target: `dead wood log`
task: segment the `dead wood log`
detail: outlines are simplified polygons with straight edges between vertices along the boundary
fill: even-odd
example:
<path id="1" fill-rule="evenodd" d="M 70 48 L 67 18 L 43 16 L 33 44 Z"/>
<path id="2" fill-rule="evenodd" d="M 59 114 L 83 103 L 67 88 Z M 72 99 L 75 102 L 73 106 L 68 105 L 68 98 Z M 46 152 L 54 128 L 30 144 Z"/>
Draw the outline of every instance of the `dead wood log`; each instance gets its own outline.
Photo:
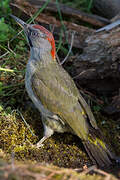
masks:
<path id="1" fill-rule="evenodd" d="M 63 4 L 60 4 L 59 2 L 59 8 L 61 12 L 64 16 L 66 15 L 71 18 L 77 19 L 77 20 L 86 22 L 91 24 L 95 26 L 104 26 L 104 25 L 109 23 L 109 20 L 105 18 L 95 15 L 91 14 L 87 14 L 87 13 L 81 11 L 74 8 L 69 7 Z M 27 0 L 31 5 L 36 7 L 37 9 L 42 7 L 45 2 L 46 1 L 42 1 L 36 0 L 37 1 L 31 0 Z M 50 2 L 46 8 L 47 11 L 52 12 L 56 12 L 57 14 L 58 10 L 56 4 L 57 3 L 51 2 Z"/>
<path id="2" fill-rule="evenodd" d="M 100 16 L 86 13 L 81 11 L 74 8 L 69 7 L 63 4 L 60 4 L 59 2 L 59 9 L 64 17 L 66 17 L 70 19 L 68 20 L 73 19 L 71 20 L 75 22 L 76 20 L 80 23 L 79 24 L 82 22 L 86 22 L 94 26 L 96 26 L 101 27 L 106 25 L 110 23 L 111 22 L 107 19 Z M 32 10 L 37 10 L 39 9 L 44 5 L 45 1 L 43 0 L 44 1 L 34 0 L 36 1 L 30 0 L 25 1 L 23 0 L 12 0 L 13 4 L 15 4 L 17 5 L 23 9 L 27 11 L 29 8 L 29 14 L 33 15 Z M 52 2 L 50 2 L 45 9 L 45 14 L 49 16 L 49 15 L 54 13 L 54 15 L 56 15 L 55 13 L 58 13 L 58 9 L 56 3 Z"/>
<path id="3" fill-rule="evenodd" d="M 107 95 L 111 95 L 111 93 L 115 91 L 119 91 L 120 85 L 120 27 L 116 27 L 118 28 L 112 30 L 108 32 L 95 33 L 87 38 L 85 42 L 86 44 L 84 48 L 83 53 L 79 55 L 77 59 L 73 61 L 73 65 L 76 72 L 75 77 L 76 75 L 75 79 L 77 80 L 78 85 L 80 85 L 83 87 L 87 87 L 90 91 L 90 89 L 94 91 L 95 92 L 101 93 L 105 93 Z"/>
<path id="4" fill-rule="evenodd" d="M 117 15 L 120 11 L 120 1 L 118 0 L 93 0 L 93 3 L 94 11 L 98 14 L 109 19 L 110 19 Z"/>
<path id="5" fill-rule="evenodd" d="M 119 28 L 116 28 L 116 29 L 109 32 L 102 32 L 97 34 L 92 29 L 73 23 L 67 21 L 63 21 L 67 28 L 66 32 L 68 35 L 68 40 L 72 41 L 71 40 L 71 30 L 77 31 L 76 32 L 73 47 L 82 48 L 83 52 L 82 54 L 81 54 L 76 58 L 72 61 L 73 74 L 72 74 L 78 85 L 86 88 L 95 92 L 101 93 L 110 94 L 114 91 L 119 89 L 120 85 L 120 50 L 119 46 L 120 42 L 119 37 L 120 37 Z M 26 1 L 21 0 L 14 0 L 14 3 L 11 3 L 11 4 L 14 14 L 18 15 L 18 12 L 21 12 L 22 17 L 20 17 L 24 20 L 26 14 L 27 18 L 32 15 L 37 11 L 36 7 L 32 6 Z M 54 17 L 53 17 L 51 13 L 47 11 L 45 14 L 41 14 L 35 19 L 40 23 L 50 24 L 54 25 L 54 35 L 56 39 L 58 40 L 59 37 L 61 24 L 59 20 Z M 63 41 L 65 38 L 65 34 L 63 34 Z M 56 38 L 56 34 L 58 37 Z"/>
<path id="6" fill-rule="evenodd" d="M 72 31 L 73 31 L 77 32 L 75 33 L 73 47 L 75 47 L 81 49 L 83 48 L 85 39 L 94 32 L 94 30 L 90 28 L 67 21 L 63 21 L 63 22 L 66 27 L 66 32 L 64 33 L 62 33 L 62 39 L 64 44 L 65 41 L 67 36 L 68 42 L 69 44 L 71 41 L 71 35 Z M 18 17 L 20 17 L 24 20 L 26 20 L 33 15 L 38 10 L 33 5 L 31 9 L 31 4 L 22 0 L 21 1 L 17 0 L 15 0 L 14 3 L 10 3 L 14 15 L 18 16 L 18 13 L 20 16 Z M 53 16 L 47 12 L 48 13 L 41 13 L 36 19 L 37 22 L 42 25 L 49 29 L 49 25 L 51 25 L 55 28 L 54 29 L 53 33 L 56 41 L 60 40 L 59 39 L 60 34 L 61 30 L 61 26 L 62 26 L 60 21 L 56 19 L 57 18 Z"/>

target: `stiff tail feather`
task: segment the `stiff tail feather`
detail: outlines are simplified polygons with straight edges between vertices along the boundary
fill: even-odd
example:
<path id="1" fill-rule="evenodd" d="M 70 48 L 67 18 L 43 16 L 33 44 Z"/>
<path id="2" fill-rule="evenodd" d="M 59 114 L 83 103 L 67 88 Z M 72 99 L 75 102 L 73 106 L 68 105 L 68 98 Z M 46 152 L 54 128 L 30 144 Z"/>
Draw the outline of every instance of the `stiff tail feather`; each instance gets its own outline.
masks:
<path id="1" fill-rule="evenodd" d="M 96 138 L 93 140 L 89 139 L 85 141 L 83 141 L 84 146 L 86 151 L 88 154 L 90 158 L 93 162 L 94 163 L 101 167 L 106 167 L 112 165 L 112 160 L 114 159 L 114 155 L 113 154 L 109 149 L 105 143 L 101 140 L 97 138 Z"/>

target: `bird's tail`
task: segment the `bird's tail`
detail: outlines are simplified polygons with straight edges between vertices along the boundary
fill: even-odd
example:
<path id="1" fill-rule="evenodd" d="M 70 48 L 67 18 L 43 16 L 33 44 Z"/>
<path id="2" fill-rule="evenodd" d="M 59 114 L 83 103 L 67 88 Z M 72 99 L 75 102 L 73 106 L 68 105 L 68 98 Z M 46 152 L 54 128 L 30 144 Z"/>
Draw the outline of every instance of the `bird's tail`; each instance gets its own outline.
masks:
<path id="1" fill-rule="evenodd" d="M 112 160 L 115 158 L 109 147 L 107 147 L 106 143 L 102 140 L 100 138 L 96 137 L 93 138 L 89 137 L 87 141 L 86 139 L 83 143 L 86 150 L 91 160 L 96 164 L 101 167 L 106 167 L 112 165 Z"/>

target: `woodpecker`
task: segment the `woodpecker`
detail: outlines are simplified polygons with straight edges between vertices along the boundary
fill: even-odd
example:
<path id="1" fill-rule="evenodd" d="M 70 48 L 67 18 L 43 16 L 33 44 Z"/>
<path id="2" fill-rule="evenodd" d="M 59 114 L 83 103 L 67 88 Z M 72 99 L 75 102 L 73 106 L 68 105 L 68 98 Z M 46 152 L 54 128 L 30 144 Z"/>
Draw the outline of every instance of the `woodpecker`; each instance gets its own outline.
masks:
<path id="1" fill-rule="evenodd" d="M 57 63 L 55 55 L 56 53 L 55 46 L 55 42 L 52 33 L 45 28 L 39 25 L 35 24 L 28 24 L 23 21 L 15 16 L 11 15 L 19 25 L 23 28 L 30 47 L 30 57 L 28 61 L 26 69 L 25 82 L 25 86 L 29 96 L 32 101 L 41 114 L 44 128 L 44 136 L 37 144 L 38 149 L 45 140 L 51 136 L 55 132 L 63 133 L 65 132 L 69 132 L 76 135 L 81 139 L 87 153 L 92 161 L 101 167 L 111 165 L 114 158 L 114 156 L 107 144 L 105 142 L 102 134 L 97 125 L 96 121 L 90 108 L 84 99 L 81 95 L 70 75 L 65 71 L 61 65 Z"/>

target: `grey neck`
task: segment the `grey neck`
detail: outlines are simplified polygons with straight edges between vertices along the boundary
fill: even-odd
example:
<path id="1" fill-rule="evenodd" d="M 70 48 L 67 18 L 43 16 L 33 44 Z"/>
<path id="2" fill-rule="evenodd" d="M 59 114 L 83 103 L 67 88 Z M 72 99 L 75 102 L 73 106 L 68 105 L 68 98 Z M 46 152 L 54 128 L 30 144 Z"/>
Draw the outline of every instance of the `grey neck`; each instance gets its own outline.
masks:
<path id="1" fill-rule="evenodd" d="M 46 65 L 52 61 L 53 61 L 51 54 L 51 52 L 47 51 L 44 50 L 46 49 L 42 49 L 33 47 L 30 49 L 30 60 L 35 61 L 37 64 L 39 62 L 41 64 Z"/>

